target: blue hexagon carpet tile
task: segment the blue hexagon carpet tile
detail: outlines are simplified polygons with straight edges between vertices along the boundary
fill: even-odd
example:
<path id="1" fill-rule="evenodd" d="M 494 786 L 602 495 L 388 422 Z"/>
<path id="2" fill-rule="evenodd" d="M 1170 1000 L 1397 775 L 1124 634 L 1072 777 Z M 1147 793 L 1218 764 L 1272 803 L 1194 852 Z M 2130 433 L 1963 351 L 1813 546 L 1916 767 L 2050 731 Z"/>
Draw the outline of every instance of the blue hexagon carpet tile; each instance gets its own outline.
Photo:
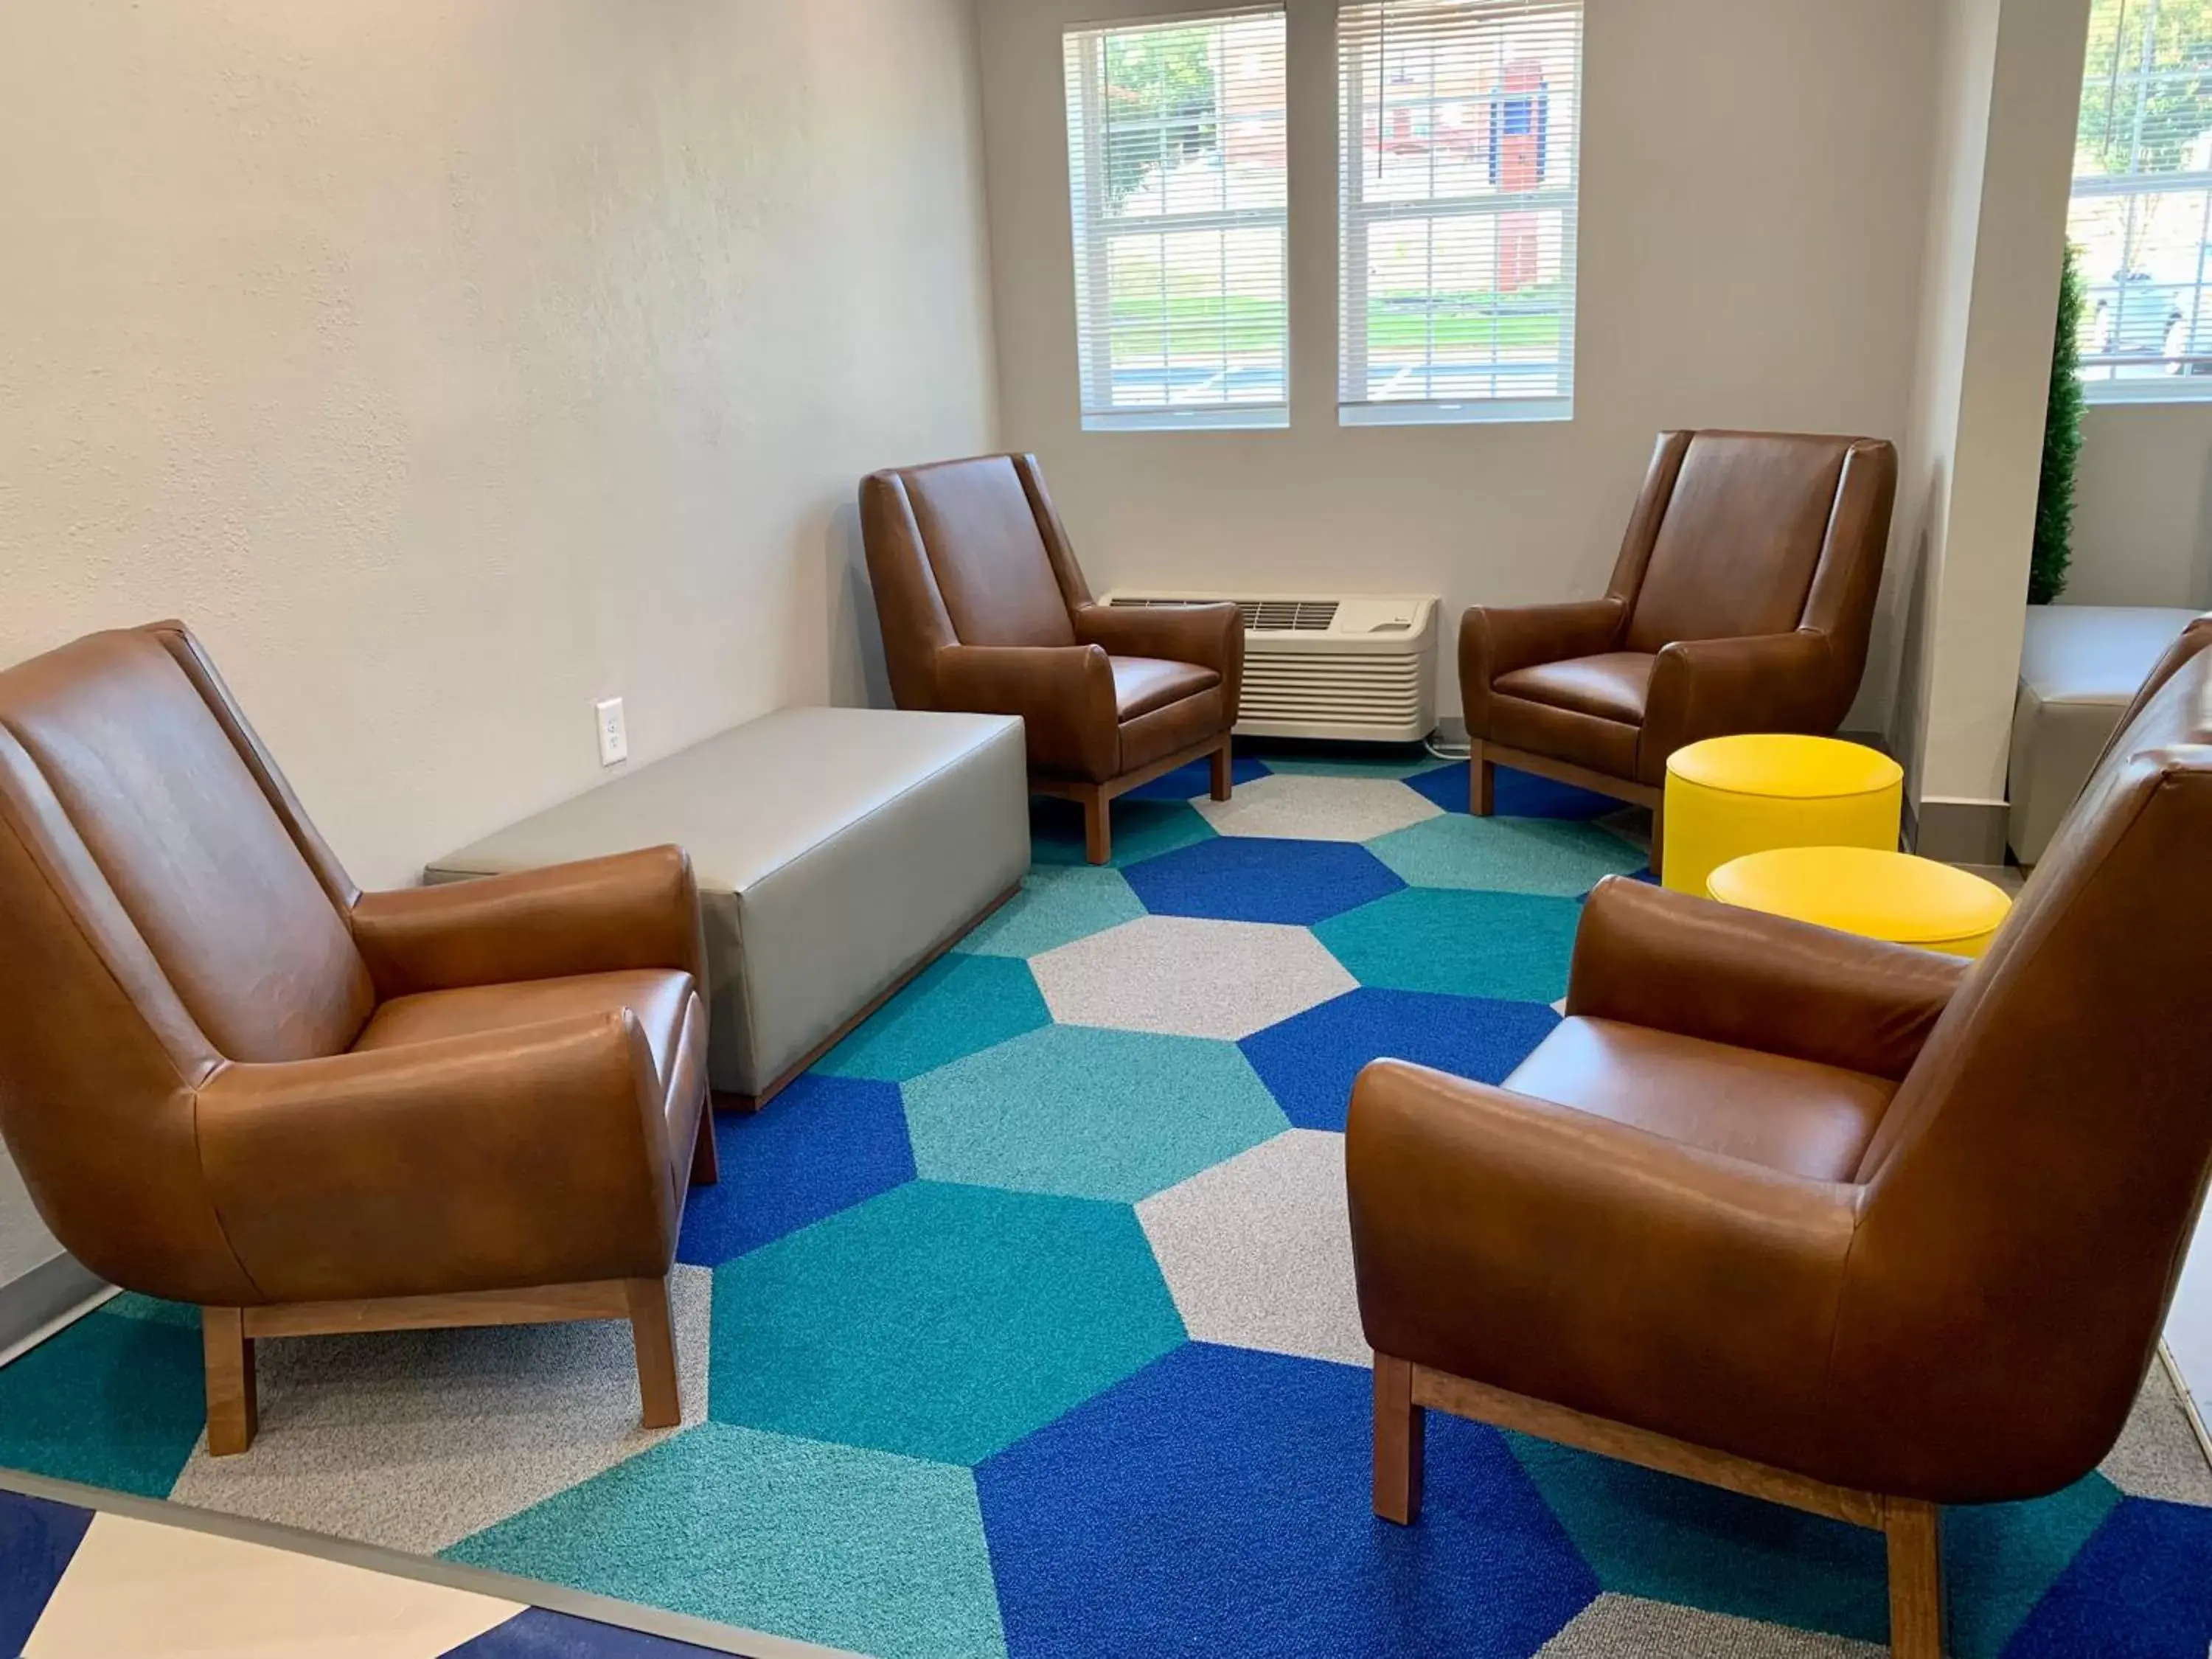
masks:
<path id="1" fill-rule="evenodd" d="M 1468 817 L 1467 770 L 1414 751 L 1241 756 L 1232 801 L 1211 801 L 1202 768 L 1170 775 L 1116 804 L 1113 864 L 1085 865 L 1079 818 L 1063 803 L 1036 804 L 1034 866 L 1021 891 L 757 1116 L 721 1121 L 722 1184 L 691 1195 L 675 1279 L 684 1424 L 641 1431 L 626 1333 L 614 1324 L 428 1333 L 262 1345 L 262 1437 L 246 1457 L 205 1456 L 196 1312 L 124 1295 L 0 1370 L 0 1467 L 354 1540 L 694 1621 L 730 1651 L 757 1650 L 758 1636 L 888 1659 L 1234 1659 L 1672 1656 L 1828 1659 L 1879 1652 L 1885 1629 L 1884 1562 L 1875 1535 L 1469 1423 L 1432 1421 L 1425 1517 L 1410 1530 L 1376 1521 L 1368 1500 L 1368 1379 L 1346 1231 L 1341 1139 L 1352 1078 L 1382 1054 L 1498 1081 L 1554 1027 L 1581 904 L 1601 878 L 1642 871 L 1646 850 L 1613 801 L 1505 772 L 1492 819 Z M 2177 1396 L 2155 1368 L 2123 1438 L 2099 1473 L 2042 1501 L 1954 1511 L 1945 1531 L 1953 1652 L 1961 1659 L 2203 1658 L 2212 1640 L 2212 1478 Z M 79 1510 L 0 1498 L 0 1652 L 83 1652 L 95 1565 L 120 1549 Z M 425 1597 L 402 1653 L 598 1654 L 551 1612 Z"/>

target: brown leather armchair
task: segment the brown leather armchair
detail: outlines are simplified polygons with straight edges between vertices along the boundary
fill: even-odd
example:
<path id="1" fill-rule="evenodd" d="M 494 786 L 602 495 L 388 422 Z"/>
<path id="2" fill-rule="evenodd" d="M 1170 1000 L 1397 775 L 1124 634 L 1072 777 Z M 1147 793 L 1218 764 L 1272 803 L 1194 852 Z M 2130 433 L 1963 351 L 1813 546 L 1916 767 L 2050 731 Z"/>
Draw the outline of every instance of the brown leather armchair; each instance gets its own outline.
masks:
<path id="1" fill-rule="evenodd" d="M 442 888 L 363 894 L 346 878 L 189 631 L 172 623 L 93 635 L 0 673 L 0 1128 L 45 1224 L 87 1267 L 119 1286 L 203 1306 L 210 1452 L 242 1452 L 256 1432 L 252 1340 L 331 1332 L 623 1317 L 633 1325 L 646 1425 L 672 1426 L 680 1416 L 667 1282 L 687 1182 L 714 1179 L 712 1128 L 702 1113 L 706 1039 L 699 907 L 688 859 L 673 847 Z"/>
<path id="2" fill-rule="evenodd" d="M 1492 813 L 1494 768 L 1502 763 L 1587 787 L 1654 810 L 1654 869 L 1659 866 L 1665 762 L 1676 749 L 1707 738 L 1747 732 L 1834 732 L 1850 707 L 1863 676 L 1896 488 L 1896 452 L 1886 441 L 1792 434 L 1680 431 L 1662 434 L 1605 597 L 1590 601 L 1512 608 L 1470 608 L 1462 621 L 1459 663 L 1465 719 L 1471 742 L 1471 808 L 1480 817 Z"/>
<path id="3" fill-rule="evenodd" d="M 1985 958 L 1970 964 L 1611 878 L 1591 897 L 1577 940 L 1565 1020 L 1500 1087 L 1384 1060 L 1361 1073 L 1349 1113 L 1346 1170 L 1359 1304 L 1375 1358 L 1375 1509 L 1401 1522 L 1418 1515 L 1421 1412 L 1432 1406 L 1883 1530 L 1888 1537 L 1893 1651 L 1917 1659 L 1942 1650 L 1937 1505 L 2032 1498 L 2089 1472 L 2115 1441 L 2154 1350 L 2212 1163 L 2212 1050 L 2201 1034 L 2211 982 L 2201 938 L 2212 889 L 2212 651 L 2176 665 L 2099 767 Z"/>
<path id="4" fill-rule="evenodd" d="M 1110 856 L 1109 803 L 1115 797 L 1194 760 L 1210 756 L 1212 799 L 1231 798 L 1231 735 L 1240 699 L 1244 632 L 1236 606 L 1226 604 L 1117 609 L 1094 603 L 1032 455 L 999 455 L 874 473 L 861 485 L 864 544 L 894 698 L 901 708 L 1020 714 L 1025 724 L 1032 790 L 1083 804 L 1089 862 L 1103 865 Z"/>

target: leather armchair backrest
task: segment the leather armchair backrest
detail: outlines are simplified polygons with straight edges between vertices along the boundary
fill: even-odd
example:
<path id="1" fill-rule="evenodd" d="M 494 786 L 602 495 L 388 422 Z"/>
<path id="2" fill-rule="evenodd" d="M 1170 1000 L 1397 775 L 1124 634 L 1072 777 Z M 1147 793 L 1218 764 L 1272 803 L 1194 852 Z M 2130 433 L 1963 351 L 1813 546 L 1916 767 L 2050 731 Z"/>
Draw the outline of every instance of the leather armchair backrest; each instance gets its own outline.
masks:
<path id="1" fill-rule="evenodd" d="M 196 1091 L 228 1060 L 283 1059 L 332 1052 L 349 1044 L 368 1012 L 371 989 L 344 919 L 354 893 L 190 635 L 177 623 L 95 635 L 0 673 L 0 1133 L 48 1227 L 82 1262 L 104 1277 L 177 1299 L 233 1306 L 264 1299 L 229 1246 L 204 1179 L 197 1139 Z"/>
<path id="2" fill-rule="evenodd" d="M 2123 1423 L 2157 1338 L 2212 1167 L 2212 977 L 2203 945 L 2212 882 L 2212 655 L 2201 650 L 2172 672 L 2095 770 L 1990 951 L 1961 984 L 1897 1096 L 1861 1170 L 1863 1208 L 1838 1317 L 1832 1385 L 1837 1399 L 1879 1399 L 1889 1429 L 1868 1422 L 1864 1439 L 2028 1492 L 2073 1480 L 2095 1463 Z"/>
<path id="3" fill-rule="evenodd" d="M 242 717 L 218 708 L 155 630 L 96 634 L 0 674 L 0 726 L 46 794 L 46 811 L 60 815 L 198 1030 L 222 1057 L 241 1061 L 287 1061 L 343 1051 L 367 1020 L 374 994 L 338 897 L 329 891 L 258 773 L 266 758 L 241 751 Z M 106 896 L 64 891 L 64 902 L 84 904 Z"/>
<path id="4" fill-rule="evenodd" d="M 901 473 L 923 550 L 957 640 L 963 644 L 992 646 L 1063 646 L 1076 643 L 1069 609 L 1016 456 L 996 456 L 911 469 Z"/>
<path id="5" fill-rule="evenodd" d="M 1624 647 L 1632 651 L 1656 652 L 1670 642 L 1786 633 L 1801 625 L 1823 556 L 1852 438 L 1702 431 L 1665 435 L 1638 514 L 1650 537 L 1648 552 L 1638 548 L 1634 526 L 1613 587 L 1633 599 Z M 1663 509 L 1652 530 L 1648 512 L 1653 484 L 1664 486 Z M 1888 514 L 1883 512 L 1880 536 L 1886 542 Z"/>

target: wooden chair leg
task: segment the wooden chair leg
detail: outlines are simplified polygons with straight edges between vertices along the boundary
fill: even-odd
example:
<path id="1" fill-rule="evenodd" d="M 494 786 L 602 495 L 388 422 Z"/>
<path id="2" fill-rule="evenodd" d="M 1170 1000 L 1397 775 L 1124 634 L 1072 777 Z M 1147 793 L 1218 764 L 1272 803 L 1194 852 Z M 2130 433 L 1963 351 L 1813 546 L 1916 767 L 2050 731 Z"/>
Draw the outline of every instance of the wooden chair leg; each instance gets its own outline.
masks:
<path id="1" fill-rule="evenodd" d="M 670 1428 L 680 1425 L 682 1412 L 668 1280 L 664 1279 L 635 1279 L 625 1282 L 641 1395 L 641 1426 L 649 1429 Z"/>
<path id="2" fill-rule="evenodd" d="M 1929 1503 L 1891 1498 L 1886 1505 L 1884 1528 L 1887 1540 L 1891 1619 L 1891 1650 L 1893 1659 L 1942 1659 L 1944 1644 L 1944 1622 L 1942 1577 L 1940 1510 Z"/>
<path id="3" fill-rule="evenodd" d="M 1109 861 L 1111 855 L 1110 803 L 1103 790 L 1094 786 L 1082 798 L 1085 817 L 1086 861 L 1092 866 L 1103 866 Z"/>
<path id="4" fill-rule="evenodd" d="M 208 1444 L 210 1455 L 223 1456 L 244 1453 L 258 1433 L 258 1409 L 253 1343 L 244 1333 L 243 1310 L 236 1308 L 204 1307 L 201 1310 L 204 1360 Z"/>
<path id="5" fill-rule="evenodd" d="M 702 1103 L 690 1182 L 693 1187 L 716 1185 L 719 1181 L 719 1152 L 714 1134 L 714 1107 L 711 1093 Z"/>
<path id="6" fill-rule="evenodd" d="M 1374 1430 L 1373 1508 L 1377 1516 L 1405 1526 L 1418 1520 L 1422 1502 L 1425 1412 L 1413 1401 L 1411 1363 L 1377 1353 L 1374 1364 Z"/>
<path id="7" fill-rule="evenodd" d="M 1231 740 L 1224 735 L 1219 748 L 1214 751 L 1211 758 L 1211 796 L 1214 801 L 1229 801 L 1232 794 L 1232 765 Z"/>
<path id="8" fill-rule="evenodd" d="M 1484 744 L 1477 739 L 1470 742 L 1470 811 L 1474 816 L 1484 818 L 1494 814 L 1495 764 L 1485 758 Z"/>

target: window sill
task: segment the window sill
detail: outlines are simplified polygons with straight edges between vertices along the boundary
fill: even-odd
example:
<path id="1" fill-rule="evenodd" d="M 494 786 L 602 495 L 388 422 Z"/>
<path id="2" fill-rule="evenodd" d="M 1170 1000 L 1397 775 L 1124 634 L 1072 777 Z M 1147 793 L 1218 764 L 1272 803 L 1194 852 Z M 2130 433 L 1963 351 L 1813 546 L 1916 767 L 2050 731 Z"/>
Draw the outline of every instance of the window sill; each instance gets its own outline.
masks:
<path id="1" fill-rule="evenodd" d="M 2092 407 L 2115 407 L 2202 404 L 2212 402 L 2212 375 L 2162 376 L 2138 380 L 2084 381 L 2082 386 L 2085 402 Z"/>
<path id="2" fill-rule="evenodd" d="M 1082 415 L 1081 426 L 1085 432 L 1165 432 L 1191 430 L 1279 430 L 1289 428 L 1289 411 L 1279 405 L 1178 410 L 1143 410 Z"/>
<path id="3" fill-rule="evenodd" d="M 1561 398 L 1358 404 L 1340 405 L 1338 423 L 1342 427 L 1533 423 L 1568 422 L 1573 418 L 1572 398 Z"/>

